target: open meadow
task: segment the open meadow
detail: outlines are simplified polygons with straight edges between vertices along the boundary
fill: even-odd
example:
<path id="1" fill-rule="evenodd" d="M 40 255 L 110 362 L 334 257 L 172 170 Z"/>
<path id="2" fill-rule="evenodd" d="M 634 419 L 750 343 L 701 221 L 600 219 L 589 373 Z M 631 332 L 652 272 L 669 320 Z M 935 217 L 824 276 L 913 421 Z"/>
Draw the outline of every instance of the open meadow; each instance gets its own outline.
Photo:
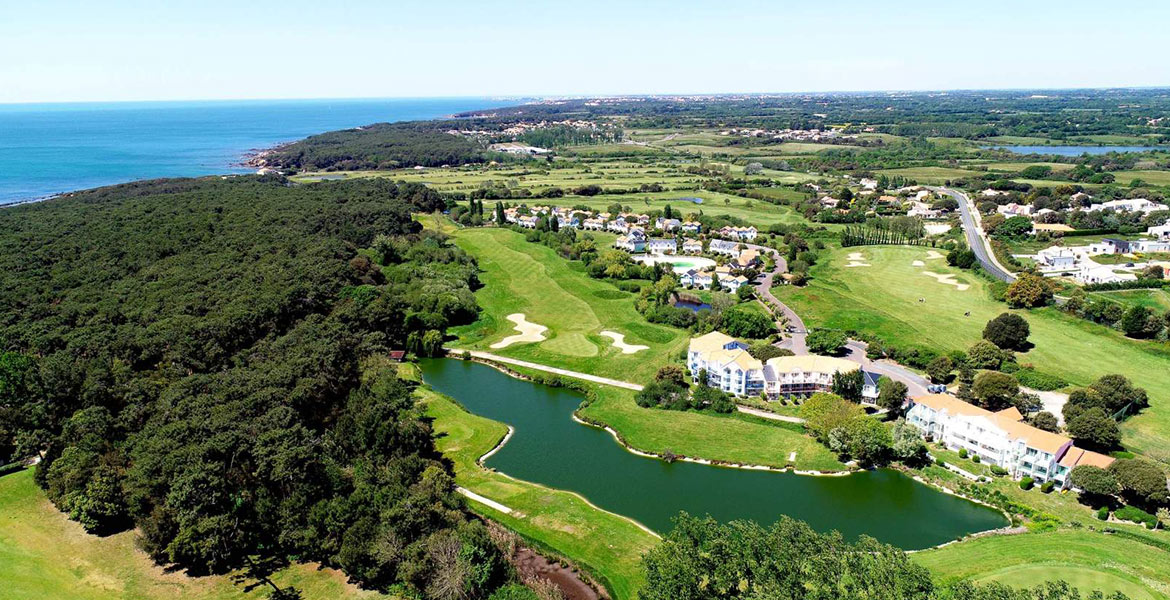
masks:
<path id="1" fill-rule="evenodd" d="M 928 248 L 869 246 L 827 251 L 812 270 L 813 279 L 807 287 L 781 286 L 773 290 L 776 296 L 796 310 L 810 327 L 825 327 L 871 333 L 894 345 L 929 347 L 940 351 L 965 350 L 980 339 L 986 322 L 1009 308 L 991 298 L 987 281 L 976 275 L 947 266 L 943 259 L 927 259 Z M 1156 342 L 1130 340 L 1112 329 L 1061 313 L 1053 307 L 1029 311 L 1019 311 L 1031 324 L 1033 349 L 1018 356 L 1021 364 L 1033 364 L 1038 371 L 1056 375 L 1075 385 L 1085 385 L 1104 374 L 1121 373 L 1149 391 L 1151 408 L 1123 423 L 1123 445 L 1165 462 L 1170 460 L 1170 351 Z M 846 267 L 850 253 L 861 253 L 869 267 Z"/>
<path id="2" fill-rule="evenodd" d="M 80 524 L 70 520 L 52 504 L 34 483 L 32 469 L 0 477 L 0 594 L 6 600 L 74 599 L 79 600 L 243 600 L 259 597 L 260 591 L 248 593 L 229 576 L 192 577 L 157 566 L 135 543 L 136 531 L 127 531 L 104 537 L 87 534 Z M 295 586 L 306 600 L 393 598 L 376 592 L 364 591 L 346 582 L 346 577 L 338 571 L 305 564 L 291 566 L 277 573 L 272 579 L 279 586 Z"/>

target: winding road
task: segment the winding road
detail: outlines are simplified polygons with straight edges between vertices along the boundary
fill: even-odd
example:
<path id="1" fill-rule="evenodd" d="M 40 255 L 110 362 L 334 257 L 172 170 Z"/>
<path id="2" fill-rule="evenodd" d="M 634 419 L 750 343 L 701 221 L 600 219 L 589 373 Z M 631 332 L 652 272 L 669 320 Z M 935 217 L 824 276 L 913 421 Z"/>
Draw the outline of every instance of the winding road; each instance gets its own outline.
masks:
<path id="1" fill-rule="evenodd" d="M 962 224 L 967 240 L 968 245 L 973 251 L 983 269 L 1001 281 L 1011 282 L 1017 278 L 998 261 L 982 228 L 980 217 L 972 205 L 971 200 L 963 191 L 942 187 L 933 187 L 927 189 L 953 197 L 958 203 Z"/>

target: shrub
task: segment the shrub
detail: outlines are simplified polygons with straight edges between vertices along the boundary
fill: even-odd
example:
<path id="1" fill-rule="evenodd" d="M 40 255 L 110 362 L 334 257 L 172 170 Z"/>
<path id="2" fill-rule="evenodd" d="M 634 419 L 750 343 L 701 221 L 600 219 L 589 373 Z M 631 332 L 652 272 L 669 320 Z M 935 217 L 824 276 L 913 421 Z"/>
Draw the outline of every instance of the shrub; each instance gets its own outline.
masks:
<path id="1" fill-rule="evenodd" d="M 968 450 L 964 448 L 961 448 L 958 453 L 960 458 L 964 459 L 968 458 Z"/>
<path id="2" fill-rule="evenodd" d="M 1025 477 L 1019 481 L 1019 488 L 1026 491 L 1031 489 L 1034 485 L 1034 480 L 1030 477 Z"/>
<path id="3" fill-rule="evenodd" d="M 973 454 L 971 458 L 972 461 L 977 464 L 981 462 L 981 456 L 977 454 Z"/>
<path id="4" fill-rule="evenodd" d="M 1103 506 L 1098 509 L 1097 514 L 1097 518 L 1103 521 L 1107 521 L 1109 517 L 1109 510 L 1107 506 Z"/>
<path id="5" fill-rule="evenodd" d="M 1121 520 L 1145 524 L 1148 528 L 1152 529 L 1156 527 L 1158 522 L 1156 516 L 1138 508 L 1133 506 L 1124 506 L 1113 512 L 1115 518 Z"/>
<path id="6" fill-rule="evenodd" d="M 936 457 L 935 460 L 935 464 L 940 467 L 946 467 L 946 465 L 945 461 L 941 458 Z"/>
<path id="7" fill-rule="evenodd" d="M 1008 470 L 1004 468 L 997 465 L 992 465 L 990 469 L 993 475 L 1001 477 L 1008 475 Z"/>
<path id="8" fill-rule="evenodd" d="M 1054 490 L 1055 484 L 1053 481 L 1045 481 L 1041 486 L 1041 492 L 1045 493 L 1049 493 Z"/>
<path id="9" fill-rule="evenodd" d="M 1038 372 L 1031 368 L 1022 368 L 1014 373 L 1014 377 L 1019 381 L 1020 385 L 1030 388 L 1043 391 L 1053 391 L 1067 386 L 1069 383 L 1057 376 Z"/>

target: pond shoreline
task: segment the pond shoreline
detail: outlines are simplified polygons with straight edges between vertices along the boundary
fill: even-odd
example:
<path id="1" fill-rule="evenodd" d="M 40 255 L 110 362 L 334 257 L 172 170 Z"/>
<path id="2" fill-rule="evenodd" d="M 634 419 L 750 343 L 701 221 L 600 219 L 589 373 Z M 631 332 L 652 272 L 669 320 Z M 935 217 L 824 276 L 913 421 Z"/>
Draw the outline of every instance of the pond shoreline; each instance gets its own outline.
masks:
<path id="1" fill-rule="evenodd" d="M 667 463 L 678 461 L 732 469 L 778 473 L 787 473 L 812 477 L 842 477 L 873 470 L 857 468 L 841 471 L 825 471 L 797 470 L 792 465 L 781 468 L 765 465 L 754 465 L 686 456 L 667 456 L 657 453 L 644 451 L 633 446 L 615 429 L 607 424 L 579 415 L 579 407 L 570 414 L 571 420 L 579 424 L 606 431 L 626 452 L 645 458 L 657 459 Z M 1004 510 L 979 499 L 968 496 L 929 480 L 903 467 L 894 467 L 896 471 L 923 486 L 992 510 L 1004 517 L 1007 522 L 1006 526 L 970 533 L 958 538 L 921 548 L 905 551 L 911 553 L 938 548 L 975 538 L 993 535 L 1011 535 L 1020 533 L 1020 528 L 1012 525 L 1011 515 Z M 464 359 L 457 356 L 449 356 L 459 360 L 479 363 L 515 379 L 526 382 L 548 384 L 491 360 L 477 357 Z M 515 431 L 513 426 L 507 425 L 508 431 L 493 448 L 476 460 L 480 467 L 516 481 L 526 481 L 485 465 L 485 461 L 500 450 L 512 437 Z M 659 534 L 634 518 L 601 508 L 577 492 L 558 488 L 549 488 L 573 494 L 594 509 L 618 516 L 634 524 L 645 531 L 661 538 Z"/>

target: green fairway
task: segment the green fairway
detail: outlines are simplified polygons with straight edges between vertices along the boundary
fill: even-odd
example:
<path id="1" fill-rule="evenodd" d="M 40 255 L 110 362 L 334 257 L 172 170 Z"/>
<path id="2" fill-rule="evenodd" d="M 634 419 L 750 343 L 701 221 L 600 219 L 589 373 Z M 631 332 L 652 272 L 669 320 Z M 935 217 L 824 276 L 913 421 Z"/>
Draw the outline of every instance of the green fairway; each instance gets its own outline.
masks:
<path id="1" fill-rule="evenodd" d="M 620 433 L 628 444 L 639 450 L 661 454 L 668 450 L 676 454 L 713 460 L 782 468 L 791 464 L 801 470 L 839 471 L 845 468 L 827 448 L 803 432 L 803 427 L 797 424 L 773 422 L 741 414 L 721 415 L 713 412 L 675 411 L 639 407 L 634 401 L 633 392 L 599 385 L 597 399 L 581 411 L 582 416 L 605 423 Z M 788 460 L 791 453 L 796 453 L 795 461 Z"/>
<path id="2" fill-rule="evenodd" d="M 228 576 L 190 577 L 180 572 L 172 572 L 156 565 L 135 544 L 136 532 L 128 531 L 105 537 L 90 535 L 54 507 L 34 483 L 32 469 L 0 477 L 0 596 L 9 600 L 75 599 L 80 600 L 241 600 L 262 597 L 260 591 L 247 593 Z M 306 600 L 325 599 L 390 598 L 374 592 L 362 591 L 347 583 L 344 575 L 332 569 L 319 570 L 311 565 L 295 565 L 277 574 L 273 580 L 280 586 L 296 586 Z"/>
<path id="3" fill-rule="evenodd" d="M 975 275 L 946 266 L 944 259 L 927 260 L 928 249 L 884 246 L 827 250 L 812 271 L 813 280 L 804 288 L 780 286 L 773 292 L 796 310 L 810 327 L 827 327 L 868 332 L 899 346 L 927 346 L 943 351 L 964 350 L 979 340 L 986 321 L 1009 309 L 1005 305 L 990 298 L 986 282 Z M 1158 343 L 1132 340 L 1111 329 L 1065 314 L 1050 308 L 1021 312 L 1031 325 L 1033 349 L 1019 356 L 1019 362 L 1032 364 L 1040 371 L 1057 375 L 1080 386 L 1104 374 L 1122 373 L 1150 392 L 1151 408 L 1123 423 L 1124 445 L 1164 461 L 1170 461 L 1170 376 L 1170 350 Z M 970 286 L 965 292 L 925 275 L 924 271 L 953 275 L 956 282 Z M 870 267 L 845 268 L 848 253 L 861 253 Z M 921 260 L 925 266 L 913 266 L 914 260 Z"/>
<path id="4" fill-rule="evenodd" d="M 1108 593 L 1119 590 L 1134 600 L 1165 599 L 1170 588 L 1170 552 L 1136 541 L 1092 531 L 1063 529 L 1057 531 L 1007 536 L 991 536 L 914 554 L 913 559 L 931 570 L 939 580 L 950 581 L 969 578 L 981 582 L 998 581 L 1012 586 L 1031 587 L 1049 580 L 1063 579 L 1085 591 L 1098 589 Z"/>
<path id="5" fill-rule="evenodd" d="M 634 309 L 635 295 L 619 290 L 606 281 L 593 279 L 579 270 L 580 264 L 564 260 L 551 249 L 539 244 L 526 242 L 523 235 L 506 229 L 462 229 L 455 234 L 455 242 L 478 259 L 484 287 L 476 293 L 483 311 L 477 323 L 453 330 L 459 337 L 458 346 L 478 349 L 553 366 L 640 382 L 646 380 L 687 344 L 686 331 L 649 323 Z M 514 323 L 505 318 L 513 313 L 523 313 L 528 321 L 548 328 L 545 341 L 531 343 L 515 343 L 503 348 L 491 348 L 493 344 L 515 334 Z M 625 343 L 650 347 L 632 354 L 621 353 L 609 338 L 600 335 L 603 330 L 625 335 Z"/>
<path id="6" fill-rule="evenodd" d="M 434 419 L 437 449 L 454 462 L 457 484 L 512 510 L 509 514 L 475 501 L 467 501 L 475 511 L 502 523 L 512 530 L 574 560 L 608 583 L 617 600 L 632 599 L 643 581 L 639 558 L 656 543 L 658 538 L 643 529 L 627 518 L 595 508 L 578 495 L 511 478 L 506 475 L 484 469 L 477 464 L 478 458 L 496 446 L 508 431 L 505 425 L 467 412 L 448 398 L 423 387 L 417 392 L 428 416 Z"/>

